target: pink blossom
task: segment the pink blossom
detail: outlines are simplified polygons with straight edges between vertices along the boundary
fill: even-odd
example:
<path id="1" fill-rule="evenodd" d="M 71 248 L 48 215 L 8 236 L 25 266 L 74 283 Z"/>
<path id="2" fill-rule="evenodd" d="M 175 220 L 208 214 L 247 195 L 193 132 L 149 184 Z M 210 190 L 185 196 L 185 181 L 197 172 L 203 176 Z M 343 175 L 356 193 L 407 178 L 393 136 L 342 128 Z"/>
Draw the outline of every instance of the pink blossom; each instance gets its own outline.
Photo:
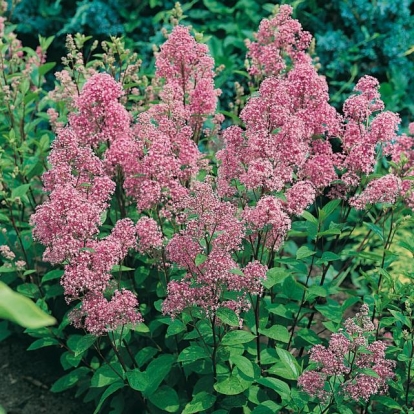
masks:
<path id="1" fill-rule="evenodd" d="M 82 303 L 81 308 L 72 312 L 71 318 L 77 328 L 83 327 L 92 334 L 98 336 L 102 335 L 107 332 L 114 331 L 119 327 L 126 324 L 137 324 L 143 321 L 141 314 L 137 311 L 138 303 L 136 296 L 131 292 L 124 289 L 120 291 L 116 290 L 111 300 L 108 301 L 104 296 L 97 294 L 88 294 L 84 299 Z"/>
<path id="2" fill-rule="evenodd" d="M 384 203 L 394 204 L 401 191 L 401 179 L 392 174 L 389 174 L 377 179 L 370 181 L 365 190 L 360 194 L 351 198 L 349 202 L 351 206 L 361 210 L 365 208 L 367 204 Z"/>
<path id="3" fill-rule="evenodd" d="M 312 37 L 308 32 L 303 31 L 299 22 L 291 17 L 293 10 L 291 6 L 286 5 L 282 5 L 279 10 L 278 14 L 270 20 L 264 19 L 260 22 L 259 30 L 256 36 L 257 42 L 247 42 L 248 52 L 247 57 L 251 59 L 249 71 L 252 75 L 270 76 L 274 76 L 279 74 L 286 68 L 285 55 L 288 55 L 294 62 L 305 59 L 304 51 L 309 47 Z"/>
<path id="4" fill-rule="evenodd" d="M 316 196 L 316 192 L 313 184 L 309 181 L 300 181 L 286 191 L 285 195 L 287 199 L 286 207 L 288 212 L 295 215 L 301 215 L 306 208 L 314 202 Z"/>
<path id="5" fill-rule="evenodd" d="M 147 217 L 143 217 L 138 221 L 136 225 L 136 229 L 138 237 L 138 249 L 142 254 L 152 249 L 155 249 L 161 247 L 163 243 L 163 236 L 156 221 L 152 219 Z"/>
<path id="6" fill-rule="evenodd" d="M 15 258 L 15 254 L 11 251 L 9 246 L 5 245 L 1 245 L 0 248 L 0 253 L 5 259 L 10 260 L 14 260 Z"/>
<path id="7" fill-rule="evenodd" d="M 262 197 L 255 207 L 247 208 L 243 211 L 243 216 L 246 222 L 248 228 L 251 233 L 251 237 L 257 237 L 258 233 L 262 231 L 262 239 L 264 244 L 272 250 L 277 251 L 283 242 L 287 233 L 291 226 L 291 222 L 288 216 L 283 210 L 281 200 L 270 196 Z"/>
<path id="8" fill-rule="evenodd" d="M 298 386 L 302 388 L 305 392 L 311 396 L 316 397 L 325 401 L 327 392 L 324 391 L 325 381 L 325 374 L 316 371 L 310 370 L 310 371 L 306 371 L 299 377 L 298 382 Z"/>

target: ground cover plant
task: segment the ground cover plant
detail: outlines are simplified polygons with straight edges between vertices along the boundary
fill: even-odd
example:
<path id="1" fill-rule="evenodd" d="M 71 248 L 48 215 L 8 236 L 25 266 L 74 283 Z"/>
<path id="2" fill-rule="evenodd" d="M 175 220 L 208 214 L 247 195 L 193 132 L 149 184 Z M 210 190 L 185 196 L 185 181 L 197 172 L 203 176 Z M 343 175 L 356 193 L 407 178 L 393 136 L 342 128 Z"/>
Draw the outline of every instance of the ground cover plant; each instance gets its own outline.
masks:
<path id="1" fill-rule="evenodd" d="M 237 100 L 225 111 L 220 110 L 215 64 L 202 35 L 181 24 L 182 8 L 175 5 L 162 47 L 155 50 L 155 73 L 149 78 L 140 71 L 142 62 L 126 48 L 123 39 L 113 38 L 99 46 L 84 35 L 68 36 L 65 69 L 57 73 L 55 88 L 47 95 L 42 86 L 53 64 L 46 62 L 45 52 L 52 39 L 41 39 L 37 52 L 22 46 L 9 25 L 2 21 L 2 129 L 1 280 L 59 320 L 55 326 L 25 330 L 36 339 L 28 350 L 51 346 L 62 348 L 61 364 L 68 373 L 53 384 L 52 391 L 58 392 L 76 386 L 79 397 L 96 405 L 95 412 L 272 413 L 385 413 L 413 411 L 412 236 L 414 126 L 401 125 L 399 115 L 384 108 L 377 78 L 362 73 L 340 111 L 330 104 L 326 79 L 320 74 L 312 52 L 312 36 L 292 16 L 293 8 L 284 4 L 260 24 L 256 36 L 247 42 L 246 68 L 249 96 L 236 84 Z M 6 337 L 13 327 L 1 321 L 1 336 Z"/>

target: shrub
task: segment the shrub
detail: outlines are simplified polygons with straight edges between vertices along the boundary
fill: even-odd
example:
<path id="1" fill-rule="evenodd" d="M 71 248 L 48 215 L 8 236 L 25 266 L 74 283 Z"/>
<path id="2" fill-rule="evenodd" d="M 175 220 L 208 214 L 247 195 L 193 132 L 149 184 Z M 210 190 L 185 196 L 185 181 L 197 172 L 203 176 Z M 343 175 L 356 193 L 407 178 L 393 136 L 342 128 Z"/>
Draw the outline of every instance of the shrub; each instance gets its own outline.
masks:
<path id="1" fill-rule="evenodd" d="M 240 110 L 232 113 L 234 125 L 221 129 L 224 118 L 217 110 L 219 90 L 215 85 L 214 61 L 200 35 L 192 36 L 188 27 L 177 25 L 180 10 L 177 5 L 168 38 L 155 55 L 155 73 L 150 81 L 139 74 L 140 61 L 116 37 L 103 44 L 104 53 L 89 62 L 81 52 L 88 39 L 84 36 L 68 37 L 69 52 L 46 106 L 55 136 L 42 179 L 47 198 L 36 192 L 32 200 L 34 209 L 9 207 L 6 196 L 3 205 L 10 209 L 9 223 L 19 241 L 1 249 L 10 283 L 17 283 L 20 270 L 14 260 L 19 250 L 28 254 L 15 219 L 31 214 L 35 250 L 27 258 L 25 275 L 34 277 L 16 287 L 60 320 L 55 328 L 26 330 L 37 339 L 29 349 L 58 345 L 64 348 L 60 363 L 69 372 L 54 384 L 51 391 L 61 391 L 76 385 L 85 401 L 95 401 L 97 412 L 157 412 L 321 412 L 387 412 L 412 410 L 413 331 L 411 269 L 402 270 L 400 256 L 414 251 L 413 243 L 400 237 L 410 229 L 412 203 L 412 135 L 398 135 L 400 116 L 385 110 L 376 78 L 363 75 L 339 112 L 329 103 L 328 85 L 308 53 L 312 38 L 292 16 L 292 8 L 284 4 L 275 16 L 262 21 L 255 41 L 248 43 L 248 83 L 258 91 L 236 103 Z M 20 202 L 30 203 L 27 194 L 38 182 L 23 184 Z M 19 150 L 8 144 L 10 162 L 17 162 Z M 354 319 L 345 317 L 361 308 Z M 62 288 L 66 303 L 61 302 Z"/>

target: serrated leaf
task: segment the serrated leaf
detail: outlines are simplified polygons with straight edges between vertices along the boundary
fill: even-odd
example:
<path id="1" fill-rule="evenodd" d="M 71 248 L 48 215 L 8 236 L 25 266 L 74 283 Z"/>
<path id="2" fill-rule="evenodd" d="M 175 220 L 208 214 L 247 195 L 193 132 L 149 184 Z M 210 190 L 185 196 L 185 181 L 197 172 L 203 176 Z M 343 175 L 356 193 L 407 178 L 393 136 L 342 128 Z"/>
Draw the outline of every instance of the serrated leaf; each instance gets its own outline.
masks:
<path id="1" fill-rule="evenodd" d="M 184 332 L 186 331 L 186 327 L 184 323 L 178 319 L 176 319 L 168 326 L 167 330 L 166 337 L 176 335 L 182 332 Z"/>
<path id="2" fill-rule="evenodd" d="M 237 330 L 235 331 L 231 331 L 226 334 L 223 338 L 221 344 L 222 345 L 229 346 L 237 344 L 241 344 L 250 342 L 256 338 L 256 336 L 249 332 L 241 330 Z"/>
<path id="3" fill-rule="evenodd" d="M 54 62 L 48 62 L 38 67 L 38 71 L 40 76 L 41 76 L 45 75 L 48 72 L 55 67 L 56 63 Z"/>
<path id="4" fill-rule="evenodd" d="M 11 198 L 13 199 L 19 197 L 19 198 L 23 197 L 26 194 L 30 187 L 30 184 L 23 184 L 13 189 L 11 193 Z"/>
<path id="5" fill-rule="evenodd" d="M 312 214 L 305 210 L 304 212 L 303 210 L 302 217 L 306 220 L 317 225 L 318 223 L 318 222 L 317 218 L 312 215 Z"/>
<path id="6" fill-rule="evenodd" d="M 104 387 L 114 383 L 120 380 L 123 375 L 123 370 L 121 365 L 117 362 L 111 362 L 111 365 L 105 364 L 98 368 L 94 373 L 91 380 L 91 387 Z"/>
<path id="7" fill-rule="evenodd" d="M 89 334 L 87 334 L 79 338 L 71 349 L 74 351 L 75 356 L 77 356 L 81 354 L 91 347 L 95 342 L 97 339 L 97 337 L 93 335 Z"/>
<path id="8" fill-rule="evenodd" d="M 169 373 L 175 360 L 174 356 L 165 354 L 160 356 L 154 360 L 150 362 L 146 370 L 148 377 L 148 385 L 143 392 L 144 396 L 148 397 L 156 391 L 164 379 Z"/>
<path id="9" fill-rule="evenodd" d="M 328 251 L 323 253 L 321 258 L 319 258 L 316 262 L 316 264 L 325 264 L 331 261 L 333 261 L 340 260 L 340 256 L 332 252 L 331 252 Z"/>
<path id="10" fill-rule="evenodd" d="M 321 210 L 323 218 L 321 217 L 323 221 L 325 219 L 334 212 L 336 208 L 340 205 L 341 201 L 340 199 L 336 199 L 328 202 Z"/>

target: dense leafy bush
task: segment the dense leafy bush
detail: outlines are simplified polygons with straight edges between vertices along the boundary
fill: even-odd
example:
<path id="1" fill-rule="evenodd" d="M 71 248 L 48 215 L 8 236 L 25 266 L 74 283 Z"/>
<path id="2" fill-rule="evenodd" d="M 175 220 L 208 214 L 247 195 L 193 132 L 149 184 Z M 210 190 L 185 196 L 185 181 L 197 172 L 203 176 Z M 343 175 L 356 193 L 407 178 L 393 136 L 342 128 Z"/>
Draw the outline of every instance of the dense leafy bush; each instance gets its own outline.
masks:
<path id="1" fill-rule="evenodd" d="M 273 17 L 261 21 L 255 40 L 247 42 L 247 69 L 239 68 L 253 94 L 244 94 L 241 85 L 226 122 L 218 107 L 218 86 L 214 60 L 203 36 L 179 24 L 183 10 L 177 5 L 165 32 L 164 44 L 155 53 L 155 71 L 149 78 L 141 74 L 141 61 L 117 38 L 89 47 L 85 35 L 67 37 L 68 54 L 51 93 L 44 92 L 44 76 L 54 65 L 46 62 L 44 54 L 52 39 L 41 39 L 41 49 L 23 48 L 8 24 L 2 34 L 2 131 L 1 256 L 0 278 L 59 319 L 55 327 L 25 330 L 36 339 L 28 349 L 55 346 L 62 348 L 61 364 L 68 372 L 51 387 L 56 392 L 75 386 L 80 397 L 96 404 L 96 412 L 160 412 L 329 413 L 413 411 L 413 385 L 412 267 L 404 264 L 414 251 L 411 241 L 413 197 L 413 127 L 408 135 L 398 135 L 400 116 L 385 109 L 375 77 L 361 75 L 349 97 L 344 101 L 341 115 L 329 101 L 327 80 L 317 72 L 311 54 L 312 36 L 293 18 L 290 6 L 281 6 Z M 242 1 L 229 6 L 208 1 L 205 7 L 221 16 L 239 12 Z M 3 337 L 11 329 L 2 323 Z"/>

